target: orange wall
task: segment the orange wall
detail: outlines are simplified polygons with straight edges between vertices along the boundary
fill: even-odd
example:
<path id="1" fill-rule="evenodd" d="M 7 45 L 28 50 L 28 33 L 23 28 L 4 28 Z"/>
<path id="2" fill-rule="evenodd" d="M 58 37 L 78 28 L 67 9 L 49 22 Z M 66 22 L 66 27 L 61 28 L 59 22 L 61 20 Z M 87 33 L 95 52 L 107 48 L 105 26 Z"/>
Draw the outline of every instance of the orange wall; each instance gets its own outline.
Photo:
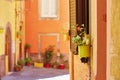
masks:
<path id="1" fill-rule="evenodd" d="M 25 15 L 26 19 L 25 21 L 26 21 L 25 27 L 26 25 L 26 33 L 25 31 L 26 35 L 25 34 L 26 38 L 26 43 L 30 43 L 31 45 L 31 52 L 38 52 L 38 34 L 39 32 L 46 33 L 59 33 L 61 32 L 61 28 L 62 28 L 64 24 L 69 23 L 69 0 L 59 0 L 60 2 L 60 15 L 59 20 L 39 20 L 38 11 L 38 0 L 26 0 L 25 3 L 25 13 L 26 11 Z M 63 53 L 68 53 L 69 49 L 69 41 L 63 41 L 63 36 L 64 35 L 60 34 L 60 51 Z M 49 43 L 51 43 L 50 40 Z"/>

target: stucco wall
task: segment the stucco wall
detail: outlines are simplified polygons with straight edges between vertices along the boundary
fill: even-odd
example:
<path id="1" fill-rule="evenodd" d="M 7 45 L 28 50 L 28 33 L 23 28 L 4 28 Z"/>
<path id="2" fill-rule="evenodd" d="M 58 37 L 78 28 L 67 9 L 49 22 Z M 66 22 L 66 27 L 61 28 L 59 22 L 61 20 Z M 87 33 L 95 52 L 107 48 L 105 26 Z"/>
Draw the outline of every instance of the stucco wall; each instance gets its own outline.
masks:
<path id="1" fill-rule="evenodd" d="M 15 44 L 15 10 L 14 12 L 15 8 L 15 3 L 10 1 L 2 0 L 0 0 L 0 12 L 1 10 L 0 15 L 0 28 L 2 31 L 0 33 L 0 56 L 1 58 L 0 63 L 1 63 L 0 67 L 1 67 L 0 71 L 0 75 L 4 76 L 2 75 L 7 74 L 8 70 L 8 65 L 7 67 L 8 63 L 8 61 L 7 54 L 5 57 L 5 35 L 7 31 L 6 32 L 8 26 L 10 29 L 11 35 L 11 39 L 12 41 L 11 46 L 14 42 Z M 12 45 L 11 48 L 12 54 L 10 55 L 13 57 L 11 58 L 15 58 L 12 56 L 13 54 L 14 52 L 15 54 L 15 47 L 13 51 L 13 49 Z M 11 64 L 12 69 L 13 69 L 14 61 L 14 59 L 13 59 L 12 59 Z"/>
<path id="2" fill-rule="evenodd" d="M 20 4 L 19 1 L 9 0 L 0 0 L 0 56 L 2 60 L 0 60 L 1 65 L 0 66 L 1 68 L 2 70 L 2 74 L 3 73 L 7 74 L 8 70 L 8 66 L 9 68 L 8 63 L 8 55 L 5 55 L 5 40 L 6 42 L 5 37 L 7 27 L 10 27 L 11 37 L 11 41 L 12 39 L 10 48 L 11 50 L 10 49 L 11 53 L 11 59 L 12 57 L 11 62 L 11 67 L 12 69 L 10 70 L 13 70 L 14 64 L 14 59 L 16 63 L 17 61 L 18 56 L 16 55 L 19 55 L 19 48 L 18 43 L 19 45 L 19 41 L 20 40 L 16 39 L 16 33 L 19 28 L 20 24 L 20 22 L 21 18 L 24 22 L 24 14 L 23 10 L 24 10 L 22 7 L 22 9 L 19 8 L 20 5 L 23 7 L 24 7 L 24 2 L 23 2 Z M 19 14 L 20 16 L 21 12 L 22 12 L 22 19 L 21 16 L 18 17 Z M 22 42 L 24 42 L 24 36 L 22 38 Z M 24 31 L 23 30 L 23 35 L 24 35 Z M 4 67 L 4 69 L 2 69 L 2 67 Z M 18 2 L 18 4 L 15 3 Z M 21 10 L 23 11 L 19 11 Z M 1 74 L 1 70 L 0 71 Z"/>
<path id="3" fill-rule="evenodd" d="M 69 0 L 58 0 L 59 2 L 59 9 L 60 9 L 59 13 L 60 11 L 59 15 L 59 19 L 55 20 L 47 19 L 48 20 L 41 19 L 39 18 L 38 9 L 39 11 L 38 6 L 38 0 L 27 0 L 25 4 L 26 8 L 25 7 L 26 15 L 25 13 L 26 19 L 26 32 L 25 30 L 26 36 L 26 43 L 32 44 L 31 45 L 31 53 L 38 53 L 38 40 L 38 33 L 59 33 L 60 35 L 60 52 L 63 53 L 69 53 L 69 41 L 64 41 L 63 38 L 63 34 L 62 36 L 61 32 L 63 25 L 67 24 L 65 23 L 69 24 Z M 46 43 L 49 42 L 49 44 L 53 42 L 50 41 L 52 40 L 47 38 L 44 39 L 46 40 L 47 39 L 47 42 Z M 45 44 L 44 46 L 45 43 L 45 42 L 44 40 L 44 43 L 43 43 L 39 44 L 40 46 L 41 44 L 44 45 L 42 48 L 46 49 L 44 48 Z"/>
<path id="4" fill-rule="evenodd" d="M 111 48 L 112 51 L 111 56 L 111 61 L 110 65 L 111 65 L 110 71 L 111 75 L 111 80 L 120 80 L 120 74 L 119 76 L 120 72 L 119 69 L 120 71 L 120 3 L 119 5 L 120 1 L 120 0 L 112 0 L 112 7 L 111 22 L 111 45 L 112 43 Z"/>
<path id="5" fill-rule="evenodd" d="M 3 30 L 2 34 L 1 32 L 0 35 L 0 55 L 4 54 L 5 50 L 4 52 L 5 48 L 4 50 L 5 46 L 4 44 L 5 42 L 5 33 L 7 24 L 10 23 L 10 27 L 12 34 L 12 41 L 15 42 L 15 35 L 14 37 L 15 33 L 15 13 L 14 9 L 15 7 L 14 2 L 2 0 L 0 0 L 0 12 L 1 10 L 0 15 L 0 28 L 4 29 Z"/>

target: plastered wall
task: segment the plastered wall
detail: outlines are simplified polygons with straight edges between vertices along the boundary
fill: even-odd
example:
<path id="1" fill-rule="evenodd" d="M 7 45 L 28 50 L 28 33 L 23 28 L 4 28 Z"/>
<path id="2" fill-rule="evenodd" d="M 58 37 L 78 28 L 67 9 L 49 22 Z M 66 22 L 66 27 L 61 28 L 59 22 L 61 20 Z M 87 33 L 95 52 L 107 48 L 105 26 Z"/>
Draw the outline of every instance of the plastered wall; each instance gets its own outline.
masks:
<path id="1" fill-rule="evenodd" d="M 26 21 L 26 29 L 25 34 L 26 32 L 25 36 L 26 34 L 26 43 L 32 44 L 31 45 L 31 53 L 38 53 L 38 34 L 41 33 L 59 33 L 60 35 L 60 52 L 63 53 L 69 53 L 69 41 L 64 41 L 63 39 L 63 35 L 61 33 L 62 28 L 65 24 L 69 24 L 69 0 L 58 0 L 59 2 L 59 19 L 55 20 L 51 19 L 47 20 L 49 19 L 41 19 L 39 18 L 38 9 L 39 11 L 38 6 L 38 1 L 42 1 L 40 0 L 27 0 L 25 3 L 25 7 L 26 15 L 25 13 Z M 49 45 L 51 42 L 51 40 L 49 39 L 46 40 L 49 41 Z M 47 47 L 42 46 L 43 49 L 44 47 L 44 49 Z M 44 42 L 43 44 L 45 44 Z"/>
<path id="2" fill-rule="evenodd" d="M 16 3 L 13 2 L 4 0 L 0 0 L 0 28 L 3 29 L 1 33 L 0 31 L 0 55 L 2 55 L 6 52 L 4 51 L 5 45 L 4 46 L 5 42 L 5 32 L 7 24 L 10 23 L 10 27 L 12 34 L 12 41 L 15 42 L 15 35 L 14 37 L 15 33 L 15 10 L 14 12 L 15 5 L 14 4 Z"/>
<path id="3" fill-rule="evenodd" d="M 111 61 L 110 66 L 111 80 L 120 80 L 120 74 L 119 76 L 120 72 L 120 0 L 112 0 L 112 8 L 111 12 L 112 10 L 111 19 L 111 51 L 112 49 L 111 54 Z"/>

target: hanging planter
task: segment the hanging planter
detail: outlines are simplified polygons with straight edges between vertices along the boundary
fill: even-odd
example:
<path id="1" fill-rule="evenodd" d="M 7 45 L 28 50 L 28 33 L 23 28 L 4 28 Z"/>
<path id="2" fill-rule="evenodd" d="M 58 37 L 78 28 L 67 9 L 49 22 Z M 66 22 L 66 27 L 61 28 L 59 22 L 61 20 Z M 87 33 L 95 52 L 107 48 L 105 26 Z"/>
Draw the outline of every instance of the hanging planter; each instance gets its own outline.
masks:
<path id="1" fill-rule="evenodd" d="M 63 39 L 64 41 L 68 41 L 70 39 L 69 32 L 69 25 L 68 24 L 64 24 L 64 25 L 61 30 L 61 32 L 63 35 Z"/>
<path id="2" fill-rule="evenodd" d="M 69 39 L 69 35 L 68 34 L 64 34 L 63 37 L 64 37 L 64 41 L 68 41 Z"/>
<path id="3" fill-rule="evenodd" d="M 90 57 L 90 46 L 88 45 L 81 45 L 83 46 L 78 46 L 78 54 L 80 58 L 84 58 L 82 57 L 86 58 L 84 57 Z"/>
<path id="4" fill-rule="evenodd" d="M 81 45 L 83 46 L 78 46 L 78 56 L 79 56 L 82 63 L 88 63 L 89 62 L 90 52 L 90 45 Z"/>
<path id="5" fill-rule="evenodd" d="M 16 34 L 17 39 L 18 38 L 21 38 L 22 32 L 20 31 L 19 30 Z"/>

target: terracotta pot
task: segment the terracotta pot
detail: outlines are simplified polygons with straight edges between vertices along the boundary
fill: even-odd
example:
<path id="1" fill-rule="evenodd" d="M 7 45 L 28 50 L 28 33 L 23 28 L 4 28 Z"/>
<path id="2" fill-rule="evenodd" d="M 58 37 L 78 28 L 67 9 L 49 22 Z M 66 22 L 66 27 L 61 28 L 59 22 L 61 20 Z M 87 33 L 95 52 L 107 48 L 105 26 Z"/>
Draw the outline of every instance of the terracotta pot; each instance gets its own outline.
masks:
<path id="1" fill-rule="evenodd" d="M 53 68 L 56 69 L 59 67 L 57 65 L 53 65 Z"/>
<path id="2" fill-rule="evenodd" d="M 23 69 L 23 65 L 20 65 L 20 68 Z"/>
<path id="3" fill-rule="evenodd" d="M 31 66 L 31 63 L 30 62 L 26 62 L 26 66 Z"/>
<path id="4" fill-rule="evenodd" d="M 20 71 L 20 67 L 15 67 L 14 70 L 16 72 Z"/>
<path id="5" fill-rule="evenodd" d="M 85 57 L 90 57 L 90 45 L 84 45 L 82 46 L 78 46 L 78 54 L 80 58 Z"/>

